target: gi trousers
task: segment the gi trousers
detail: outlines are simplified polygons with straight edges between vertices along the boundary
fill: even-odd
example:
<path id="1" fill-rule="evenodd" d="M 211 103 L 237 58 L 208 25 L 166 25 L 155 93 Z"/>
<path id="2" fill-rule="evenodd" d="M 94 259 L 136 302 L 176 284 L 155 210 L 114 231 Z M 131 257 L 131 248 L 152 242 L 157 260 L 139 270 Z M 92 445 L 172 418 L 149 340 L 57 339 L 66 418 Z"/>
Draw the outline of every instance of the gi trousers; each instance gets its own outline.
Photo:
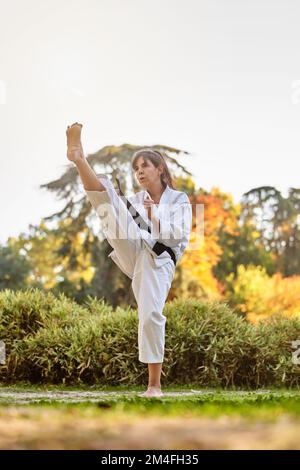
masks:
<path id="1" fill-rule="evenodd" d="M 116 264 L 132 281 L 132 287 L 138 308 L 138 339 L 139 361 L 145 363 L 162 363 L 164 359 L 166 317 L 163 313 L 164 304 L 168 295 L 175 272 L 175 266 L 169 254 L 165 252 L 158 256 L 150 249 L 157 240 L 152 240 L 150 233 L 140 229 L 133 219 L 123 201 L 121 201 L 111 182 L 105 178 L 99 178 L 100 182 L 106 187 L 106 191 L 86 191 L 88 198 L 101 219 L 105 221 L 103 227 L 103 232 L 107 240 L 114 250 L 108 255 Z"/>

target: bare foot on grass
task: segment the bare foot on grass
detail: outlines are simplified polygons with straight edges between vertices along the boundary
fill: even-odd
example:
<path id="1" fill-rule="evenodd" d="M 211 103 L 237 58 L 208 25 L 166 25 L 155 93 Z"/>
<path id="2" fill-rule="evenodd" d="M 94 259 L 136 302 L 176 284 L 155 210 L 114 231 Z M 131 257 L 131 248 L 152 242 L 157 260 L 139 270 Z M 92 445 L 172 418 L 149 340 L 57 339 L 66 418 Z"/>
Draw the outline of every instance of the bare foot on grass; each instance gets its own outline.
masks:
<path id="1" fill-rule="evenodd" d="M 146 391 L 138 396 L 143 397 L 160 397 L 165 396 L 159 387 L 148 387 L 147 391 Z"/>

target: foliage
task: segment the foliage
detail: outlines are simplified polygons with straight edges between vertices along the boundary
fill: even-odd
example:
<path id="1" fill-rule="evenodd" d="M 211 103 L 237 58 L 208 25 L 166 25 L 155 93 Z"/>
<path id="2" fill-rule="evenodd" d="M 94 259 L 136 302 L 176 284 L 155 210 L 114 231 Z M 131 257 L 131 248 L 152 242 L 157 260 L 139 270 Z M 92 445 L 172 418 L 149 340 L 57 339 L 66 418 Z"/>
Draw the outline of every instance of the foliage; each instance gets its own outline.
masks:
<path id="1" fill-rule="evenodd" d="M 15 290 L 20 289 L 26 286 L 26 281 L 30 271 L 30 265 L 27 258 L 15 248 L 11 246 L 0 246 L 0 290 L 5 289 L 11 289 Z"/>
<path id="2" fill-rule="evenodd" d="M 284 279 L 279 272 L 270 277 L 267 274 L 265 268 L 252 266 L 245 267 L 242 265 L 238 267 L 237 277 L 235 279 L 232 274 L 228 278 L 228 299 L 235 308 L 247 316 L 247 319 L 254 322 L 276 314 L 281 314 L 288 317 L 294 315 L 300 317 L 300 276 L 291 276 Z"/>
<path id="3" fill-rule="evenodd" d="M 171 294 L 171 298 L 177 296 L 183 298 L 222 299 L 223 286 L 214 275 L 213 269 L 219 261 L 222 255 L 222 248 L 220 244 L 220 239 L 223 233 L 225 233 L 233 235 L 237 233 L 237 224 L 238 206 L 234 205 L 232 198 L 229 194 L 223 193 L 217 188 L 213 188 L 211 192 L 209 193 L 202 189 L 198 191 L 190 197 L 193 213 L 193 224 L 189 246 L 182 257 L 172 290 Z M 202 223 L 204 224 L 202 233 L 201 234 Z"/>
<path id="4" fill-rule="evenodd" d="M 251 265 L 264 267 L 269 275 L 273 275 L 275 272 L 275 256 L 271 253 L 266 251 L 259 239 L 259 234 L 255 226 L 249 223 L 241 224 L 239 219 L 238 222 L 238 232 L 234 234 L 228 233 L 224 230 L 220 235 L 219 242 L 222 250 L 222 254 L 218 262 L 213 268 L 213 273 L 222 285 L 227 286 L 227 280 L 229 275 L 233 276 L 237 276 L 237 268 L 241 265 L 246 266 Z"/>
<path id="5" fill-rule="evenodd" d="M 275 187 L 266 186 L 252 189 L 243 195 L 241 203 L 242 211 L 242 221 L 252 221 L 259 231 L 260 239 L 266 250 L 274 254 L 276 261 L 276 271 L 280 272 L 285 276 L 300 274 L 300 189 L 296 188 L 289 188 L 288 196 L 284 197 Z"/>
<path id="6" fill-rule="evenodd" d="M 189 245 L 178 265 L 169 295 L 169 301 L 177 298 L 227 301 L 238 311 L 253 322 L 282 311 L 286 316 L 299 313 L 298 278 L 300 271 L 300 189 L 290 188 L 286 198 L 276 188 L 269 186 L 254 188 L 244 194 L 240 203 L 235 204 L 231 195 L 214 186 L 209 192 L 202 188 L 196 189 L 191 173 L 176 160 L 176 155 L 189 153 L 176 148 L 154 144 L 153 149 L 164 152 L 177 189 L 188 193 L 193 210 L 193 227 Z M 131 282 L 108 256 L 113 249 L 103 237 L 100 223 L 85 194 L 75 165 L 69 164 L 59 179 L 41 185 L 42 188 L 52 192 L 65 203 L 62 210 L 45 218 L 36 226 L 30 225 L 29 233 L 8 240 L 7 246 L 0 249 L 0 289 L 18 289 L 28 287 L 38 287 L 56 295 L 63 294 L 83 305 L 87 296 L 98 296 L 115 307 L 128 305 L 137 307 L 131 287 Z M 87 160 L 96 173 L 107 173 L 114 179 L 118 175 L 125 193 L 139 190 L 131 168 L 131 160 L 133 153 L 142 147 L 126 144 L 118 146 L 107 146 L 87 156 Z M 201 221 L 201 206 L 205 218 Z"/>
<path id="7" fill-rule="evenodd" d="M 57 297 L 33 289 L 26 292 L 14 292 L 7 290 L 0 293 L 0 319 L 1 335 L 7 346 L 7 362 L 0 367 L 0 377 L 5 382 L 28 381 L 33 383 L 102 384 L 143 383 L 147 377 L 147 367 L 142 367 L 138 359 L 137 331 L 138 319 L 136 310 L 119 308 L 114 309 L 103 301 L 90 297 L 82 307 L 63 296 Z M 292 362 L 292 342 L 300 338 L 300 320 L 295 318 L 290 319 L 277 315 L 266 321 L 253 325 L 237 315 L 223 302 L 206 302 L 194 300 L 177 300 L 166 304 L 164 312 L 167 318 L 166 329 L 166 344 L 164 366 L 164 382 L 168 384 L 193 383 L 207 387 L 231 387 L 300 386 L 300 367 Z"/>

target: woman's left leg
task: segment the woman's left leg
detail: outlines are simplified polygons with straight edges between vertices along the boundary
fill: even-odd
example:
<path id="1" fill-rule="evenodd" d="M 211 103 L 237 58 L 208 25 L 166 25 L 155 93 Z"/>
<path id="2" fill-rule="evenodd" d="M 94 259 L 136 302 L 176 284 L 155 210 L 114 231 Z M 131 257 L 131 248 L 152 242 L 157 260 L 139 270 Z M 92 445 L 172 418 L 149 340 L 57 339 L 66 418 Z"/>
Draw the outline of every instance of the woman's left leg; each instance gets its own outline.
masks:
<path id="1" fill-rule="evenodd" d="M 163 260 L 158 264 L 154 262 L 153 257 L 145 247 L 141 252 L 137 260 L 133 277 L 132 284 L 133 291 L 137 302 L 139 319 L 138 332 L 139 360 L 144 363 L 148 363 L 149 377 L 147 396 L 154 396 L 155 392 L 160 390 L 160 378 L 163 360 L 164 360 L 165 328 L 166 318 L 163 312 L 164 305 L 174 276 L 175 268 L 172 260 L 167 258 Z"/>

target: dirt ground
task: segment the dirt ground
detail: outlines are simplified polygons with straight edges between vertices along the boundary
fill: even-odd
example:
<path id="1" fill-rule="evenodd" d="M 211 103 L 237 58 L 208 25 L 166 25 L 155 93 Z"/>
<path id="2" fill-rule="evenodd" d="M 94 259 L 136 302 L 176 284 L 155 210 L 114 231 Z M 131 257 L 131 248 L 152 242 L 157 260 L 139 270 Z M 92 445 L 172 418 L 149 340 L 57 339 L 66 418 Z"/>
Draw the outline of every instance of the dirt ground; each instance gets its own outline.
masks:
<path id="1" fill-rule="evenodd" d="M 1 411 L 0 420 L 0 449 L 150 449 L 295 449 L 300 450 L 300 421 L 283 415 L 274 422 L 250 422 L 244 418 L 223 416 L 218 418 L 156 417 L 118 416 L 113 419 L 109 416 L 82 416 L 77 410 L 71 409 L 61 414 L 60 410 L 51 409 L 20 407 L 11 407 Z"/>

